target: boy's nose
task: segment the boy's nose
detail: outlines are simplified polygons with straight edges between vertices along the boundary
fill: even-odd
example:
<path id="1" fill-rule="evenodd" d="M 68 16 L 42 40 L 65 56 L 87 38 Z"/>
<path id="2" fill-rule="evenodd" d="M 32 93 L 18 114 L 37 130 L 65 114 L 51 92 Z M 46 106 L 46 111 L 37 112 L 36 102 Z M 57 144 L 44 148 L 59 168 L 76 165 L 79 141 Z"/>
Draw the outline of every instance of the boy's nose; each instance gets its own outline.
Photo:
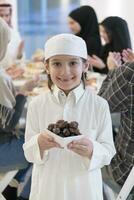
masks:
<path id="1" fill-rule="evenodd" d="M 68 65 L 69 64 L 65 64 L 62 69 L 62 74 L 69 74 L 70 73 L 70 69 Z"/>

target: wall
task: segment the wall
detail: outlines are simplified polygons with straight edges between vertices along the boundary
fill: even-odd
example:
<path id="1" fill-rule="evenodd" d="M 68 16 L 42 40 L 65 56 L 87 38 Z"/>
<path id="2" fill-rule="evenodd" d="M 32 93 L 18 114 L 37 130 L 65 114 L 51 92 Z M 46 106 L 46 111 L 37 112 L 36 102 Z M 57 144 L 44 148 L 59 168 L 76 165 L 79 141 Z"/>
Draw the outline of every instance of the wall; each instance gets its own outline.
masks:
<path id="1" fill-rule="evenodd" d="M 18 0 L 18 18 L 19 30 L 23 39 L 24 39 L 25 43 L 25 47 L 26 57 L 27 59 L 31 58 L 32 54 L 39 48 L 44 48 L 44 42 L 51 36 L 59 33 L 68 32 L 67 20 L 67 16 L 70 11 L 75 8 L 80 6 L 80 1 L 76 0 Z"/>

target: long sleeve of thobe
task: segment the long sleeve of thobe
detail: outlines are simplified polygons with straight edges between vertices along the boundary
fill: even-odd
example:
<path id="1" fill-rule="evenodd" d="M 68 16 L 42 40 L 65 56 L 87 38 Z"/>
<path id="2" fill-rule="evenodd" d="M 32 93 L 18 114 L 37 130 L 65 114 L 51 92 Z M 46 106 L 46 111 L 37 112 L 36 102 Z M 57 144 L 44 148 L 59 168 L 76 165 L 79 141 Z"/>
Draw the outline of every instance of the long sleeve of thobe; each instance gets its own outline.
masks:
<path id="1" fill-rule="evenodd" d="M 39 133 L 39 127 L 37 119 L 38 119 L 37 115 L 38 114 L 33 112 L 36 112 L 35 109 L 31 109 L 31 105 L 29 105 L 28 110 L 27 117 L 27 121 L 25 137 L 25 142 L 23 146 L 25 156 L 28 161 L 36 164 L 43 164 L 47 156 L 45 151 L 43 158 L 41 158 L 39 146 L 38 141 L 38 136 L 40 135 L 36 133 Z M 36 115 L 36 119 L 35 117 Z"/>
<path id="2" fill-rule="evenodd" d="M 104 107 L 103 105 L 103 115 L 100 116 L 100 123 L 98 136 L 97 140 L 95 140 L 91 139 L 91 140 L 93 144 L 93 152 L 91 160 L 89 162 L 89 170 L 93 170 L 98 168 L 98 169 L 103 167 L 105 165 L 109 165 L 116 151 L 115 150 L 113 139 L 112 131 L 111 118 L 108 105 L 107 102 Z"/>

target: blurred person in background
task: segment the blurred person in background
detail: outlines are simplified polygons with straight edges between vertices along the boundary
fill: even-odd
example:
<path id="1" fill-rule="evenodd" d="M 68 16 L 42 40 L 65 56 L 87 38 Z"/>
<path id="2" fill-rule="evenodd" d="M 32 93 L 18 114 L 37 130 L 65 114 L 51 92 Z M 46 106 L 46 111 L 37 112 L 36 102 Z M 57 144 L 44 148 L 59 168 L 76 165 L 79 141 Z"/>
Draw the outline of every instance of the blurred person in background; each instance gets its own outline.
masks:
<path id="1" fill-rule="evenodd" d="M 7 187 L 3 193 L 7 200 L 16 200 L 17 196 L 17 188 L 19 183 L 24 180 L 25 175 L 29 169 L 29 164 L 25 159 L 23 151 L 22 146 L 24 142 L 24 129 L 23 131 L 17 126 L 23 110 L 26 100 L 26 91 L 31 91 L 36 84 L 36 82 L 32 81 L 28 82 L 21 88 L 20 89 L 17 95 L 11 78 L 11 77 L 8 76 L 4 69 L 0 67 L 0 173 L 8 172 L 9 171 L 18 169 L 19 171 L 15 177 L 15 185 L 13 184 L 12 186 L 12 184 Z M 6 22 L 1 18 L 0 19 L 0 60 L 2 60 L 6 52 L 6 49 L 10 40 L 10 29 Z M 1 67 L 1 62 L 0 65 Z"/>
<path id="2" fill-rule="evenodd" d="M 68 16 L 68 25 L 72 32 L 76 35 L 82 38 L 86 42 L 88 54 L 89 55 L 91 56 L 94 55 L 100 56 L 101 50 L 101 41 L 99 33 L 99 29 L 97 17 L 95 12 L 93 8 L 89 6 L 82 6 L 70 12 Z"/>
<path id="3" fill-rule="evenodd" d="M 7 0 L 0 0 L 0 17 L 4 19 L 8 25 L 10 29 L 11 35 L 11 39 L 9 44 L 8 45 L 6 53 L 2 61 L 1 60 L 1 65 L 5 68 L 11 67 L 15 62 L 16 60 L 20 60 L 22 59 L 24 54 L 23 55 L 24 47 L 24 42 L 21 38 L 19 32 L 13 28 L 12 23 L 12 16 L 13 8 L 11 2 Z"/>
<path id="4" fill-rule="evenodd" d="M 115 52 L 121 53 L 126 49 L 131 49 L 131 41 L 127 23 L 125 20 L 119 17 L 115 16 L 110 16 L 112 17 L 108 17 L 101 22 L 100 25 L 100 34 L 105 44 L 103 45 L 101 54 L 100 58 L 96 56 L 96 57 L 90 59 L 91 64 L 97 67 L 99 72 L 102 73 L 108 73 L 109 68 L 108 70 L 107 60 L 109 53 L 112 52 L 117 53 Z M 122 58 L 122 55 L 120 55 L 121 57 L 121 64 L 124 62 Z M 118 57 L 119 59 L 119 55 L 118 53 Z"/>
<path id="5" fill-rule="evenodd" d="M 111 113 L 113 113 L 117 112 L 121 114 L 120 121 L 120 125 L 119 130 L 115 137 L 115 145 L 117 153 L 116 154 L 112 160 L 110 166 L 108 166 L 105 170 L 104 176 L 106 176 L 106 171 L 108 174 L 109 180 L 111 179 L 116 189 L 118 186 L 122 187 L 126 180 L 131 170 L 134 165 L 134 62 L 131 61 L 129 64 L 128 62 L 123 65 L 118 67 L 119 68 L 114 68 L 110 70 L 100 89 L 99 94 L 101 96 L 107 100 L 109 104 Z M 132 190 L 130 196 L 133 198 L 129 198 L 130 200 L 134 200 L 134 190 Z M 132 52 L 128 50 L 128 54 L 132 56 Z M 111 53 L 111 55 L 114 59 L 116 55 Z"/>

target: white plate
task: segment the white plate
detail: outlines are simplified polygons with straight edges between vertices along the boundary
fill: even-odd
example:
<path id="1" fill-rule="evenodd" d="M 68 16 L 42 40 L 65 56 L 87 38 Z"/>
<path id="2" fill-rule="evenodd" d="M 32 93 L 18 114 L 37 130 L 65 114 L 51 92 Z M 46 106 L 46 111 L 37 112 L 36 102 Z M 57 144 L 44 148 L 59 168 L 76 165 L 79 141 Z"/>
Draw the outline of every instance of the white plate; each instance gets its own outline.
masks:
<path id="1" fill-rule="evenodd" d="M 63 148 L 67 147 L 68 144 L 73 141 L 78 140 L 84 137 L 84 135 L 73 136 L 67 137 L 61 137 L 48 130 L 44 131 L 49 135 L 53 137 L 57 143 L 58 143 L 62 146 L 60 147 L 64 147 Z"/>
<path id="2" fill-rule="evenodd" d="M 19 87 L 24 86 L 24 85 L 26 82 L 26 80 L 24 79 L 17 79 L 19 80 L 15 79 L 17 80 L 13 80 L 13 82 L 15 86 L 15 87 Z"/>

